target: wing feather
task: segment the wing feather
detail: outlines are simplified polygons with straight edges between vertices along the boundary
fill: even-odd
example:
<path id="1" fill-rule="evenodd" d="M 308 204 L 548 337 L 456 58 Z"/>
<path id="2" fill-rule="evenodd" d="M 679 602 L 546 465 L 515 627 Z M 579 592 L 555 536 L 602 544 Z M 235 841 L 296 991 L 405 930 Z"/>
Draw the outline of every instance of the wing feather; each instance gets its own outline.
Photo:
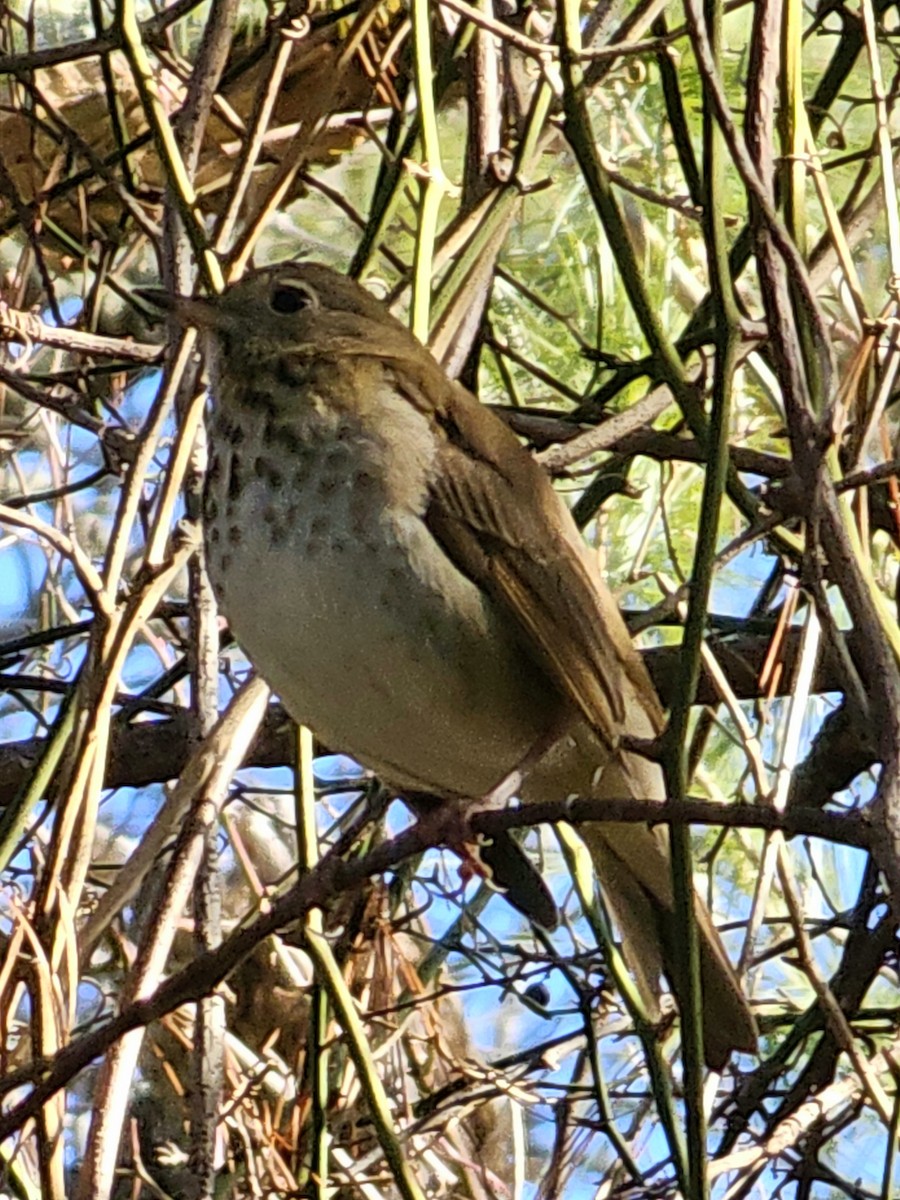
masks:
<path id="1" fill-rule="evenodd" d="M 426 521 L 458 566 L 483 587 L 513 617 L 523 634 L 523 641 L 540 660 L 560 691 L 566 695 L 608 747 L 614 748 L 629 730 L 629 705 L 636 703 L 642 708 L 641 728 L 645 731 L 648 715 L 654 729 L 661 730 L 664 718 L 655 690 L 612 596 L 596 568 L 568 510 L 536 462 L 522 452 L 513 434 L 465 390 L 442 377 L 441 402 L 434 412 L 445 436 L 432 487 Z"/>

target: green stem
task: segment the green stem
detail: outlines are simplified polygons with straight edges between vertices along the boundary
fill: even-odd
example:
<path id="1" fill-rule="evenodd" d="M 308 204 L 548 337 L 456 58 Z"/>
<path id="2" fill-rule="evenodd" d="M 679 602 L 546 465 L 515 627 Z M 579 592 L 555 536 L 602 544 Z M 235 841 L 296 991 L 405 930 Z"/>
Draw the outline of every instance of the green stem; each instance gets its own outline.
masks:
<path id="1" fill-rule="evenodd" d="M 317 976 L 311 990 L 307 1050 L 306 1082 L 310 1093 L 310 1146 L 308 1178 L 303 1181 L 314 1200 L 327 1200 L 329 1193 L 329 1149 L 330 1141 L 328 1127 L 329 1056 L 327 1039 L 330 1016 L 327 989 Z M 314 740 L 311 730 L 302 724 L 297 730 L 297 770 L 295 792 L 298 862 L 303 871 L 313 870 L 319 859 L 313 769 Z M 308 932 L 322 934 L 322 913 L 320 909 L 311 909 L 305 919 Z"/>
<path id="2" fill-rule="evenodd" d="M 669 1065 L 662 1052 L 654 1025 L 647 1012 L 641 995 L 617 947 L 606 913 L 596 899 L 594 870 L 592 856 L 573 826 L 561 821 L 554 828 L 583 912 L 603 952 L 604 961 L 615 982 L 642 1045 L 650 1076 L 652 1092 L 667 1140 L 681 1191 L 688 1196 L 688 1159 L 675 1105 L 673 1085 Z M 638 1171 L 637 1165 L 623 1155 L 623 1163 L 631 1170 Z M 598 1093 L 598 1105 L 602 1099 Z"/>
<path id="3" fill-rule="evenodd" d="M 400 1194 L 403 1200 L 426 1200 L 411 1170 L 393 1126 L 388 1098 L 378 1074 L 368 1037 L 327 939 L 319 933 L 307 928 L 304 939 L 305 947 L 313 962 L 317 976 L 325 989 L 345 1035 L 349 1051 L 357 1070 L 360 1083 L 367 1100 L 374 1129 Z"/>
<path id="4" fill-rule="evenodd" d="M 125 56 L 131 68 L 136 88 L 140 97 L 143 111 L 151 127 L 156 145 L 205 284 L 210 291 L 218 294 L 225 286 L 218 260 L 207 242 L 203 217 L 191 179 L 181 153 L 157 84 L 156 75 L 145 50 L 133 0 L 117 0 L 117 23 Z"/>
<path id="5" fill-rule="evenodd" d="M 635 315 L 656 362 L 660 378 L 668 385 L 697 436 L 704 436 L 706 422 L 697 393 L 687 380 L 681 359 L 661 320 L 658 307 L 651 298 L 609 177 L 600 160 L 592 134 L 587 106 L 581 55 L 580 5 L 577 0 L 558 0 L 558 20 L 561 31 L 560 60 L 563 88 L 564 133 L 576 157 L 611 249 Z"/>
<path id="6" fill-rule="evenodd" d="M 739 343 L 739 318 L 729 267 L 723 200 L 727 154 L 708 96 L 704 92 L 703 137 L 706 172 L 704 183 L 704 228 L 711 279 L 711 295 L 717 346 L 708 439 L 708 455 L 680 666 L 680 680 L 670 718 L 665 766 L 668 792 L 673 802 L 684 800 L 689 786 L 687 748 L 691 705 L 695 697 L 714 570 L 721 507 L 728 470 L 728 441 L 731 393 Z M 670 834 L 677 926 L 683 937 L 688 987 L 681 1000 L 685 1099 L 691 1200 L 704 1200 L 708 1195 L 706 1160 L 706 1125 L 703 1104 L 703 1021 L 699 940 L 694 913 L 693 865 L 689 826 L 670 826 Z M 721 0 L 707 0 L 704 13 L 714 57 L 718 63 L 721 41 Z"/>
<path id="7" fill-rule="evenodd" d="M 53 733 L 32 776 L 12 801 L 6 806 L 0 819 L 0 870 L 5 870 L 14 854 L 27 825 L 37 804 L 46 797 L 51 782 L 74 736 L 79 715 L 83 715 L 80 693 L 80 688 L 76 686 L 65 701 L 59 713 Z"/>
<path id="8" fill-rule="evenodd" d="M 422 183 L 421 204 L 415 246 L 412 297 L 412 330 L 423 343 L 427 345 L 430 329 L 430 313 L 434 250 L 437 234 L 440 205 L 450 186 L 443 170 L 441 155 L 441 146 L 434 95 L 434 72 L 431 45 L 431 7 L 428 0 L 412 0 L 412 18 L 416 85 L 421 126 L 425 177 Z"/>

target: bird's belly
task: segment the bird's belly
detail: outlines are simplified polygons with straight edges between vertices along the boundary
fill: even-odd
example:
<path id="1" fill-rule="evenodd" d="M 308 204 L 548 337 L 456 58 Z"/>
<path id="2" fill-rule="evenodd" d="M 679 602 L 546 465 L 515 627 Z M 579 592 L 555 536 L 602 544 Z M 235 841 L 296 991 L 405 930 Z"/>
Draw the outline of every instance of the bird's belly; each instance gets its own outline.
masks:
<path id="1" fill-rule="evenodd" d="M 348 752 L 398 787 L 479 797 L 503 779 L 557 719 L 563 704 L 495 612 L 492 601 L 437 550 L 423 522 L 413 515 L 391 523 L 376 507 L 353 529 L 341 517 L 339 497 L 328 514 L 295 496 L 291 518 L 267 522 L 262 499 L 250 485 L 237 506 L 208 533 L 210 571 L 224 611 L 239 642 L 295 719 L 306 724 L 332 748 Z"/>

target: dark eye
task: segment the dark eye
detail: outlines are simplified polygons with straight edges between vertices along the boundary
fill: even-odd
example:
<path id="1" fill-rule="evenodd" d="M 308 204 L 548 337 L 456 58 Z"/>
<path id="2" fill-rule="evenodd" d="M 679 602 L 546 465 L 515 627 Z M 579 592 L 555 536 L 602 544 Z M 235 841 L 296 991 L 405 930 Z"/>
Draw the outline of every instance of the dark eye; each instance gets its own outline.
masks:
<path id="1" fill-rule="evenodd" d="M 298 284 L 280 284 L 273 289 L 270 299 L 270 305 L 273 311 L 279 314 L 286 315 L 294 314 L 314 305 L 315 299 L 312 293 L 306 288 Z"/>

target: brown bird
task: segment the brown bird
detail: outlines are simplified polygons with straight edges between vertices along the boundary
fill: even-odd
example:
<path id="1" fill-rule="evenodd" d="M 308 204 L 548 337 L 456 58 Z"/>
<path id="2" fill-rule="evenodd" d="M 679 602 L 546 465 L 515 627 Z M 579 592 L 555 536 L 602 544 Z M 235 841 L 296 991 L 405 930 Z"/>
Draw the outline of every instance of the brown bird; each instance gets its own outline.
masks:
<path id="1" fill-rule="evenodd" d="M 524 800 L 579 794 L 663 798 L 659 766 L 622 747 L 623 739 L 653 738 L 664 726 L 661 705 L 619 612 L 567 509 L 541 470 L 502 421 L 448 376 L 410 332 L 358 284 L 321 265 L 303 262 L 258 271 L 213 300 L 170 300 L 180 318 L 206 331 L 213 410 L 205 532 L 210 574 L 234 634 L 295 719 L 310 726 L 327 744 L 348 751 L 405 796 L 483 798 L 543 749 L 520 791 Z M 655 1004 L 662 972 L 682 995 L 686 979 L 675 948 L 672 881 L 666 838 L 647 826 L 598 822 L 580 829 L 623 937 L 626 956 L 648 1003 Z M 706 1059 L 718 1068 L 733 1049 L 755 1049 L 755 1022 L 709 915 L 698 896 Z M 537 873 L 519 870 L 523 852 L 509 837 L 494 845 L 494 870 L 521 907 L 548 925 L 556 922 L 556 910 Z"/>

